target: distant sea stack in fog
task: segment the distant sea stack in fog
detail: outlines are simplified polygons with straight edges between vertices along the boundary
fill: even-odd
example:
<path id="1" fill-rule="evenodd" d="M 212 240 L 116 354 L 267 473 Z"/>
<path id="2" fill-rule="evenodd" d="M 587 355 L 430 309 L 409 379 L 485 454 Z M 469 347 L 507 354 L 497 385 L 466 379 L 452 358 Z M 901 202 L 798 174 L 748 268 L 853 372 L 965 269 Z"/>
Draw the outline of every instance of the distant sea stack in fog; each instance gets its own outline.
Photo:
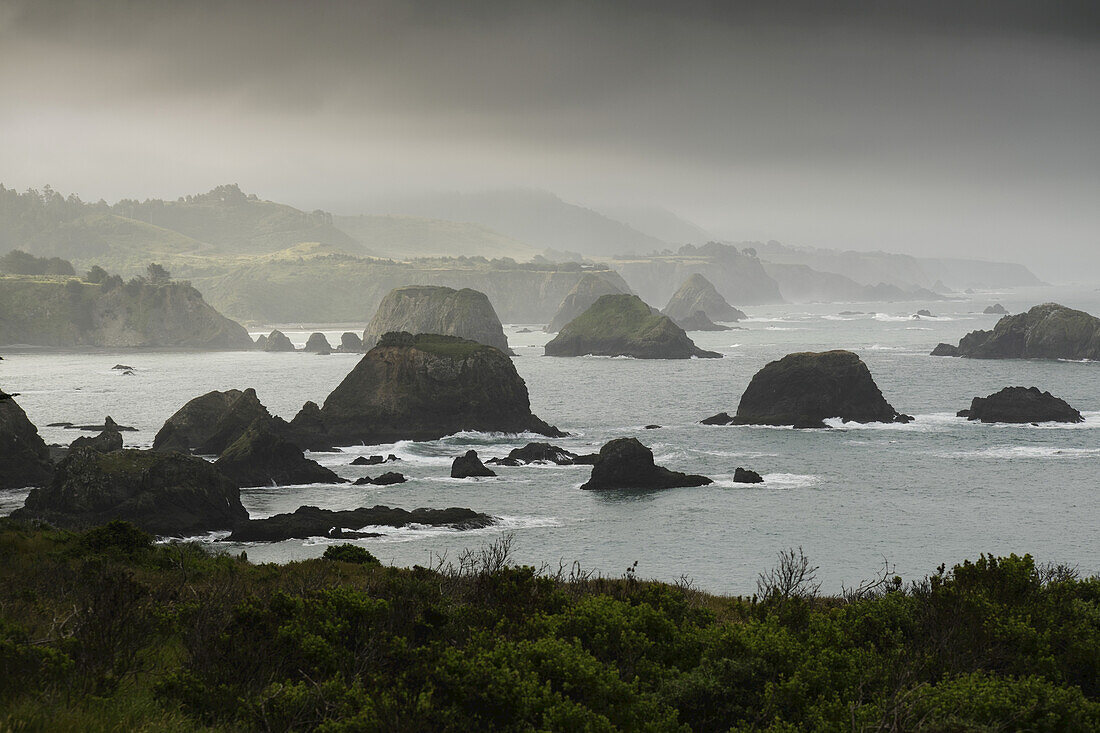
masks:
<path id="1" fill-rule="evenodd" d="M 550 333 L 559 332 L 564 326 L 587 310 L 603 295 L 628 293 L 630 289 L 621 284 L 621 277 L 618 284 L 606 276 L 610 273 L 600 273 L 590 272 L 584 274 L 574 287 L 563 299 L 556 313 L 544 330 Z"/>
<path id="2" fill-rule="evenodd" d="M 746 318 L 745 313 L 730 305 L 721 295 L 710 281 L 701 274 L 696 273 L 687 278 L 672 297 L 662 312 L 683 328 L 687 328 L 684 323 L 696 318 L 696 313 L 701 312 L 712 322 L 735 322 Z"/>
<path id="3" fill-rule="evenodd" d="M 512 355 L 500 321 L 488 298 L 484 293 L 468 288 L 457 290 L 444 286 L 411 285 L 394 289 L 384 298 L 363 334 L 363 348 L 371 349 L 385 333 L 398 332 L 436 334 L 461 337 L 496 348 L 505 354 Z"/>
<path id="4" fill-rule="evenodd" d="M 826 419 L 834 418 L 861 423 L 882 422 L 910 422 L 912 418 L 897 411 L 886 401 L 865 364 L 855 353 L 843 350 L 792 353 L 768 364 L 755 374 L 742 396 L 735 416 L 731 418 L 724 413 L 703 421 L 708 424 L 767 425 L 803 428 L 823 428 Z"/>
<path id="5" fill-rule="evenodd" d="M 497 348 L 457 337 L 429 334 L 414 335 L 402 332 L 385 334 L 319 407 L 309 402 L 291 423 L 292 435 L 303 448 L 393 442 L 400 440 L 433 440 L 462 431 L 506 432 L 511 433 L 533 432 L 557 438 L 564 434 L 532 414 L 526 385 L 510 359 Z"/>
<path id="6" fill-rule="evenodd" d="M 933 351 L 933 355 L 954 356 L 982 359 L 997 359 L 1016 358 L 1033 359 L 1100 360 L 1100 319 L 1082 311 L 1071 309 L 1056 303 L 1046 303 L 1032 307 L 1028 312 L 1002 317 L 991 331 L 977 330 L 963 336 L 953 354 L 950 345 L 941 344 Z"/>
<path id="7" fill-rule="evenodd" d="M 603 295 L 585 312 L 562 328 L 558 335 L 545 345 L 545 354 L 549 356 L 628 356 L 645 359 L 721 358 L 721 354 L 703 350 L 697 347 L 687 334 L 668 317 L 655 312 L 637 296 L 627 294 Z"/>

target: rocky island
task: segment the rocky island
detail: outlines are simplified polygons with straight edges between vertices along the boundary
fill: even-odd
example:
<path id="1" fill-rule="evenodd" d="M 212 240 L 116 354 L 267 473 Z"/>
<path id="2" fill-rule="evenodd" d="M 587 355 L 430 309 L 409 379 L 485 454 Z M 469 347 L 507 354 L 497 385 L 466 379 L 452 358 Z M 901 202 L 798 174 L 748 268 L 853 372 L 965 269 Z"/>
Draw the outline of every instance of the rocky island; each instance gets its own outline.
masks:
<path id="1" fill-rule="evenodd" d="M 500 321 L 485 293 L 468 288 L 457 290 L 447 287 L 423 285 L 412 285 L 392 290 L 382 301 L 363 334 L 363 348 L 371 349 L 384 334 L 391 332 L 438 334 L 458 337 L 495 347 L 505 354 L 512 355 Z"/>
<path id="2" fill-rule="evenodd" d="M 707 320 L 715 322 L 735 322 L 746 318 L 745 313 L 730 305 L 717 290 L 714 285 L 701 274 L 696 273 L 687 278 L 672 297 L 662 312 L 683 328 L 687 330 L 708 330 L 690 328 L 691 325 L 698 325 L 703 322 L 695 315 L 701 311 Z"/>
<path id="3" fill-rule="evenodd" d="M 544 347 L 547 356 L 580 356 L 585 355 L 616 356 L 629 356 L 646 359 L 722 358 L 720 353 L 699 349 L 686 333 L 667 316 L 656 313 L 637 296 L 626 294 L 603 295 L 589 309 L 569 323 Z"/>
<path id="4" fill-rule="evenodd" d="M 1056 303 L 1046 303 L 1032 307 L 1028 312 L 1002 317 L 991 331 L 976 330 L 963 337 L 952 354 L 948 344 L 939 344 L 932 354 L 983 359 L 1023 358 L 1032 359 L 1100 360 L 1100 319 L 1082 311 L 1072 309 Z"/>
<path id="5" fill-rule="evenodd" d="M 652 451 L 635 438 L 619 438 L 606 443 L 601 449 L 594 462 L 590 479 L 579 488 L 587 490 L 612 489 L 660 489 L 703 486 L 712 483 L 711 479 L 704 476 L 681 473 L 655 465 Z"/>
<path id="6" fill-rule="evenodd" d="M 629 293 L 629 289 L 614 282 L 608 277 L 608 273 L 598 273 L 590 272 L 584 274 L 562 301 L 557 311 L 544 331 L 552 333 L 558 332 L 567 324 L 582 314 L 604 295 L 609 295 Z"/>
<path id="7" fill-rule="evenodd" d="M 243 390 L 213 391 L 190 400 L 166 421 L 154 438 L 152 449 L 158 451 L 171 451 L 209 455 L 219 455 L 242 436 L 256 420 L 269 421 L 276 420 L 259 400 L 253 388 Z"/>
<path id="8" fill-rule="evenodd" d="M 1035 387 L 1007 387 L 985 398 L 975 396 L 969 409 L 959 411 L 956 416 L 986 423 L 1030 423 L 1049 422 L 1080 423 L 1085 421 L 1081 413 L 1066 402 L 1048 392 L 1041 391 Z"/>

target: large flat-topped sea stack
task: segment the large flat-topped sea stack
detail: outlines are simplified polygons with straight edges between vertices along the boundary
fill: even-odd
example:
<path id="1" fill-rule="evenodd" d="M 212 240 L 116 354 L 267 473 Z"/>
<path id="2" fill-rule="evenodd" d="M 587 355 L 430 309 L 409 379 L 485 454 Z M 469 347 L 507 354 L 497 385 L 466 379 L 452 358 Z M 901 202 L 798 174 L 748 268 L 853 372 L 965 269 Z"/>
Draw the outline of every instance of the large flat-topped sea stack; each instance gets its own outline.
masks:
<path id="1" fill-rule="evenodd" d="M 384 334 L 391 332 L 438 334 L 459 337 L 494 347 L 506 354 L 512 355 L 500 321 L 485 293 L 468 288 L 457 290 L 441 286 L 411 285 L 392 290 L 382 301 L 363 334 L 363 348 L 368 349 L 374 346 Z"/>
<path id="2" fill-rule="evenodd" d="M 730 422 L 734 424 L 770 425 L 809 428 L 825 427 L 825 419 L 834 418 L 861 423 L 884 422 L 910 422 L 912 418 L 897 412 L 884 398 L 865 363 L 853 352 L 842 350 L 793 353 L 768 364 L 754 375 L 740 401 L 737 412 Z"/>
<path id="3" fill-rule="evenodd" d="M 527 387 L 510 359 L 497 348 L 457 337 L 429 334 L 390 333 L 383 336 L 330 395 L 320 409 L 307 405 L 291 423 L 293 438 L 304 447 L 386 443 L 401 440 L 433 440 L 462 431 L 476 431 L 513 433 L 532 432 L 556 438 L 564 434 L 531 413 Z"/>
<path id="4" fill-rule="evenodd" d="M 645 359 L 721 358 L 721 354 L 699 349 L 685 332 L 668 317 L 655 312 L 637 296 L 628 294 L 602 295 L 588 310 L 565 326 L 544 348 L 547 356 L 629 356 Z"/>
<path id="5" fill-rule="evenodd" d="M 555 333 L 559 331 L 567 324 L 582 314 L 596 302 L 602 295 L 628 293 L 629 289 L 624 284 L 620 286 L 603 274 L 590 272 L 584 274 L 562 301 L 557 312 L 551 321 L 545 328 L 546 332 Z"/>
<path id="6" fill-rule="evenodd" d="M 730 305 L 717 290 L 714 285 L 701 274 L 693 274 L 683 282 L 662 312 L 679 325 L 686 328 L 685 323 L 691 323 L 696 317 L 696 313 L 700 311 L 710 320 L 716 322 L 724 322 L 737 321 L 746 318 L 745 313 Z"/>
<path id="7" fill-rule="evenodd" d="M 1017 358 L 1079 360 L 1083 359 L 1100 360 L 1100 319 L 1082 311 L 1071 309 L 1056 303 L 1047 303 L 1033 307 L 1025 313 L 1007 316 L 1000 319 L 991 331 L 973 331 L 962 338 L 954 355 L 946 349 L 936 348 L 944 355 L 984 359 Z"/>
<path id="8" fill-rule="evenodd" d="M 1063 400 L 1035 387 L 1026 388 L 1017 386 L 1005 388 L 984 398 L 974 397 L 970 409 L 958 411 L 957 416 L 985 423 L 1030 423 L 1049 422 L 1082 423 L 1084 419 L 1080 412 Z"/>

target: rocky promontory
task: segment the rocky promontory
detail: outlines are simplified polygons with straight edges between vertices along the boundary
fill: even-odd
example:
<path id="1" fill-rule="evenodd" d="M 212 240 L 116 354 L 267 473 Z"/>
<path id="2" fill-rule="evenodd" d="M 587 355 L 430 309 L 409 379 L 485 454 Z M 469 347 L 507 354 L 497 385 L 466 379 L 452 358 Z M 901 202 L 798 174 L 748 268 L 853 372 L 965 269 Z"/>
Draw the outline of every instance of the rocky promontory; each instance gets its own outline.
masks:
<path id="1" fill-rule="evenodd" d="M 347 482 L 332 471 L 305 457 L 301 449 L 291 443 L 272 427 L 272 421 L 257 418 L 240 437 L 223 451 L 215 463 L 216 467 L 242 487 L 302 485 L 307 484 L 334 484 Z"/>
<path id="2" fill-rule="evenodd" d="M 823 428 L 825 419 L 834 418 L 861 423 L 882 422 L 910 422 L 912 418 L 897 411 L 886 401 L 865 364 L 855 353 L 843 350 L 793 353 L 768 364 L 755 374 L 741 398 L 736 414 L 730 422 L 736 424 L 791 426 L 798 428 Z"/>
<path id="3" fill-rule="evenodd" d="M 49 450 L 36 428 L 12 396 L 0 392 L 4 397 L 0 402 L 0 489 L 24 488 L 30 486 L 42 486 L 48 482 L 54 470 L 49 459 Z"/>
<path id="4" fill-rule="evenodd" d="M 527 387 L 510 359 L 495 347 L 456 337 L 428 334 L 386 333 L 327 398 L 321 408 L 308 402 L 291 423 L 293 439 L 302 447 L 317 448 L 339 445 L 375 444 L 407 440 L 433 440 L 465 430 L 514 433 L 532 432 L 556 438 L 564 434 L 531 413 Z"/>
<path id="5" fill-rule="evenodd" d="M 1028 312 L 1002 317 L 991 331 L 979 330 L 971 332 L 961 339 L 957 348 L 957 356 L 984 359 L 1017 358 L 1083 360 L 1100 360 L 1100 319 L 1082 311 L 1071 309 L 1056 303 L 1047 303 L 1032 307 Z"/>
<path id="6" fill-rule="evenodd" d="M 32 490 L 23 507 L 12 513 L 13 518 L 42 520 L 63 528 L 85 528 L 118 519 L 131 522 L 146 531 L 157 535 L 188 536 L 212 530 L 230 529 L 249 517 L 241 504 L 237 485 L 205 459 L 180 454 L 135 450 L 123 450 L 106 453 L 85 449 L 71 451 L 58 466 L 49 486 Z"/>
<path id="7" fill-rule="evenodd" d="M 683 330 L 668 317 L 655 312 L 634 294 L 603 295 L 589 309 L 569 323 L 544 347 L 547 356 L 580 356 L 584 355 L 621 356 L 650 359 L 721 358 L 721 354 L 699 349 Z"/>
<path id="8" fill-rule="evenodd" d="M 985 423 L 1028 423 L 1049 422 L 1080 423 L 1085 421 L 1081 413 L 1066 402 L 1048 392 L 1041 391 L 1035 387 L 1007 387 L 985 398 L 979 397 L 973 398 L 970 409 L 958 411 L 957 416 Z"/>
<path id="9" fill-rule="evenodd" d="M 702 312 L 708 321 L 723 322 L 738 321 L 746 318 L 745 313 L 730 305 L 717 290 L 714 285 L 701 274 L 696 273 L 687 278 L 668 302 L 663 312 L 679 325 L 687 330 L 714 330 L 712 329 L 693 329 L 684 323 L 702 323 L 695 313 Z"/>
<path id="10" fill-rule="evenodd" d="M 382 301 L 363 334 L 363 348 L 371 349 L 384 334 L 391 332 L 406 332 L 414 334 L 436 334 L 459 337 L 497 348 L 505 354 L 512 355 L 500 321 L 485 293 L 468 288 L 457 290 L 443 286 L 411 285 L 392 290 Z"/>
<path id="11" fill-rule="evenodd" d="M 608 489 L 660 489 L 708 485 L 713 481 L 705 476 L 680 473 L 655 465 L 652 451 L 634 438 L 621 438 L 610 441 L 602 447 L 594 463 L 590 480 L 580 487 L 587 490 Z"/>
<path id="12" fill-rule="evenodd" d="M 218 455 L 241 437 L 256 420 L 271 421 L 275 420 L 258 398 L 253 388 L 243 390 L 213 391 L 192 399 L 169 418 L 154 437 L 153 450 Z"/>
<path id="13" fill-rule="evenodd" d="M 249 542 L 268 542 L 315 537 L 346 538 L 377 536 L 378 533 L 362 532 L 361 528 L 373 526 L 402 527 L 412 524 L 431 526 L 443 526 L 461 530 L 484 528 L 495 523 L 495 517 L 463 508 L 432 509 L 422 508 L 411 511 L 379 505 L 372 508 L 338 511 L 322 509 L 312 506 L 301 506 L 294 513 L 280 514 L 264 519 L 249 520 L 238 525 L 229 538 L 230 541 Z"/>
<path id="14" fill-rule="evenodd" d="M 543 329 L 547 332 L 554 333 L 559 331 L 567 324 L 585 312 L 602 296 L 625 293 L 629 292 L 618 285 L 603 274 L 590 272 L 584 274 L 562 301 L 556 313 L 548 325 Z"/>

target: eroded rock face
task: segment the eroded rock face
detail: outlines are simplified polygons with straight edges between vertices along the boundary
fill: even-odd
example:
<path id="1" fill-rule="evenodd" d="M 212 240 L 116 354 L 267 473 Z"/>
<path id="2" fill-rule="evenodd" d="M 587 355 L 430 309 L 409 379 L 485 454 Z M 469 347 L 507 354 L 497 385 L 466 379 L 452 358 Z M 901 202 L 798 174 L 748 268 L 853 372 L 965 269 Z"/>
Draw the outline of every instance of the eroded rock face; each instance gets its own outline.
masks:
<path id="1" fill-rule="evenodd" d="M 451 478 L 463 479 L 473 477 L 495 477 L 496 473 L 484 465 L 474 450 L 469 450 L 462 456 L 456 457 L 452 463 L 451 472 Z"/>
<path id="2" fill-rule="evenodd" d="M 374 346 L 384 334 L 391 332 L 407 332 L 413 334 L 437 334 L 459 337 L 494 347 L 506 354 L 512 355 L 499 318 L 485 294 L 469 288 L 458 290 L 446 287 L 417 285 L 398 288 L 392 291 L 384 298 L 363 334 L 363 347 L 368 349 Z"/>
<path id="3" fill-rule="evenodd" d="M 957 350 L 958 356 L 973 358 L 1022 358 L 1079 360 L 1083 359 L 1100 360 L 1100 319 L 1082 311 L 1071 309 L 1054 302 L 1035 306 L 1026 312 L 1001 318 L 991 331 L 975 330 L 961 339 Z"/>
<path id="4" fill-rule="evenodd" d="M 53 471 L 49 458 L 49 450 L 33 424 L 13 397 L 0 398 L 0 488 L 5 489 L 44 485 L 49 481 Z"/>
<path id="5" fill-rule="evenodd" d="M 213 391 L 190 400 L 167 421 L 154 438 L 152 450 L 219 455 L 244 434 L 256 419 L 267 421 L 275 420 L 259 400 L 254 389 Z"/>
<path id="6" fill-rule="evenodd" d="M 94 437 L 90 437 L 82 436 L 75 439 L 70 446 L 70 450 L 75 450 L 85 448 L 104 453 L 122 449 L 124 442 L 121 433 L 116 426 L 108 426 L 98 435 Z"/>
<path id="7" fill-rule="evenodd" d="M 463 508 L 403 510 L 379 505 L 374 507 L 343 511 L 326 510 L 311 506 L 302 506 L 293 513 L 276 515 L 267 519 L 251 520 L 238 525 L 229 539 L 233 541 L 279 541 L 293 538 L 304 539 L 312 537 L 351 538 L 377 535 L 358 531 L 363 527 L 372 526 L 402 527 L 411 524 L 452 527 L 460 530 L 477 529 L 489 526 L 497 522 L 494 517 Z"/>
<path id="8" fill-rule="evenodd" d="M 311 353 L 326 354 L 331 353 L 332 349 L 324 334 L 319 332 L 314 332 L 308 338 L 303 350 Z"/>
<path id="9" fill-rule="evenodd" d="M 344 332 L 341 336 L 341 342 L 339 347 L 339 351 L 347 353 L 359 353 L 363 351 L 363 343 L 360 336 L 351 332 Z"/>
<path id="10" fill-rule="evenodd" d="M 691 329 L 683 322 L 702 322 L 695 314 L 701 311 L 707 320 L 728 322 L 746 319 L 745 313 L 730 305 L 718 292 L 713 284 L 701 274 L 693 274 L 684 281 L 665 307 L 663 313 L 687 330 L 716 330 L 714 329 Z"/>
<path id="11" fill-rule="evenodd" d="M 602 489 L 658 489 L 701 486 L 712 483 L 711 479 L 704 476 L 680 473 L 655 465 L 652 451 L 634 438 L 620 438 L 609 442 L 602 447 L 593 466 L 591 477 L 581 488 L 589 490 Z"/>
<path id="12" fill-rule="evenodd" d="M 656 313 L 637 296 L 624 294 L 602 296 L 585 312 L 562 328 L 558 335 L 545 346 L 545 354 L 549 356 L 580 356 L 584 355 L 623 356 L 652 359 L 721 358 L 721 354 L 699 349 L 683 330 L 666 316 Z"/>
<path id="13" fill-rule="evenodd" d="M 583 275 L 569 293 L 564 298 L 552 320 L 545 328 L 546 332 L 555 333 L 559 331 L 567 324 L 585 312 L 603 295 L 618 294 L 626 292 L 607 278 L 592 272 Z"/>
<path id="14" fill-rule="evenodd" d="M 287 336 L 278 330 L 273 330 L 267 337 L 262 349 L 266 352 L 290 352 L 296 350 L 293 344 Z"/>
<path id="15" fill-rule="evenodd" d="M 930 355 L 932 356 L 951 357 L 955 357 L 959 355 L 957 347 L 950 344 L 940 342 L 933 350 Z"/>
<path id="16" fill-rule="evenodd" d="M 1007 387 L 985 398 L 975 397 L 969 409 L 960 411 L 957 415 L 972 421 L 980 421 L 984 423 L 1019 423 L 1052 422 L 1079 423 L 1084 421 L 1081 413 L 1063 400 L 1035 387 Z"/>
<path id="17" fill-rule="evenodd" d="M 59 465 L 49 486 L 31 491 L 23 507 L 13 513 L 12 517 L 43 520 L 60 527 L 75 529 L 98 525 L 117 519 L 128 521 L 153 534 L 171 536 L 188 536 L 212 530 L 229 529 L 249 517 L 240 502 L 238 486 L 210 463 L 198 457 L 138 450 L 124 450 L 107 453 L 81 449 L 71 452 Z"/>
<path id="18" fill-rule="evenodd" d="M 833 418 L 862 423 L 879 422 L 909 422 L 913 418 L 899 413 L 886 401 L 865 364 L 853 352 L 836 350 L 825 352 L 803 352 L 790 354 L 767 365 L 754 375 L 742 397 L 732 423 L 737 424 L 786 425 L 805 428 L 825 427 L 824 419 Z"/>
<path id="19" fill-rule="evenodd" d="M 510 433 L 533 432 L 557 438 L 564 434 L 532 414 L 526 386 L 509 358 L 494 347 L 455 337 L 426 334 L 393 333 L 384 335 L 328 397 L 321 408 L 307 404 L 291 424 L 295 441 L 306 448 L 387 443 L 402 440 L 433 440 L 462 431 L 505 432 Z"/>
<path id="20" fill-rule="evenodd" d="M 225 449 L 215 463 L 216 467 L 242 487 L 251 487 L 275 485 L 330 484 L 345 483 L 345 481 L 332 471 L 305 457 L 302 450 L 291 443 L 272 427 L 272 420 L 256 419 L 236 441 Z"/>
<path id="21" fill-rule="evenodd" d="M 762 483 L 764 480 L 759 473 L 750 469 L 746 469 L 742 467 L 737 467 L 734 476 L 733 481 L 739 483 Z"/>

